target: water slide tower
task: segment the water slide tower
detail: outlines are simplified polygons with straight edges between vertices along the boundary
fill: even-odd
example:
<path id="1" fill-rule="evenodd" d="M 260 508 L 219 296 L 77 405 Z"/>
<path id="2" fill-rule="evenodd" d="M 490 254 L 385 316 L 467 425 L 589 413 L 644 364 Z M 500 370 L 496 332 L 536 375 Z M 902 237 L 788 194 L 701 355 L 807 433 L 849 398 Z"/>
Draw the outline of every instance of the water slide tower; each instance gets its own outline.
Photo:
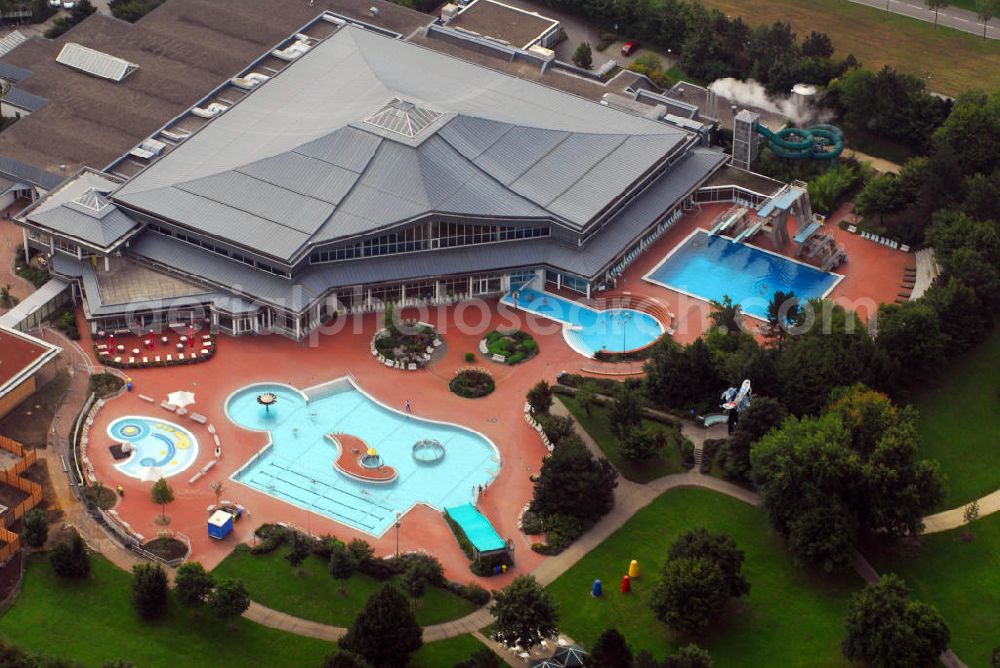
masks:
<path id="1" fill-rule="evenodd" d="M 734 118 L 733 154 L 732 163 L 734 167 L 745 170 L 750 171 L 751 166 L 758 156 L 760 138 L 756 130 L 760 117 L 757 113 L 743 109 Z"/>

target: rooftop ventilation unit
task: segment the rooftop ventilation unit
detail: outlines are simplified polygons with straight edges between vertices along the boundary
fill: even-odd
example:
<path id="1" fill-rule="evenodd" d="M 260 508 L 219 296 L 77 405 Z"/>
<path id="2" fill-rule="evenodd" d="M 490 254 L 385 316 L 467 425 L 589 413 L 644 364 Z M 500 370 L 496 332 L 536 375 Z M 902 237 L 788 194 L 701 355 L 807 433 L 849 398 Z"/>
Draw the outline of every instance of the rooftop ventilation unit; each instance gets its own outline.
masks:
<path id="1" fill-rule="evenodd" d="M 117 57 L 74 43 L 70 42 L 65 44 L 56 59 L 59 63 L 91 75 L 119 83 L 139 68 L 139 66 Z"/>
<path id="2" fill-rule="evenodd" d="M 389 103 L 367 118 L 364 122 L 384 130 L 399 134 L 409 138 L 414 138 L 427 127 L 443 115 L 441 113 L 423 108 L 411 102 L 393 98 Z"/>

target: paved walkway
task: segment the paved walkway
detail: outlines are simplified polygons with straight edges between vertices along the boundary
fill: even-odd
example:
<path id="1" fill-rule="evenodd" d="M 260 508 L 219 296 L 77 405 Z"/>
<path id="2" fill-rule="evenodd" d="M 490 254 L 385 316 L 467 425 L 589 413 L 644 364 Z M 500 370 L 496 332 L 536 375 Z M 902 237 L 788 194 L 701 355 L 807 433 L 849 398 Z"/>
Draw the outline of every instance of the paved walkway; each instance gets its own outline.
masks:
<path id="1" fill-rule="evenodd" d="M 72 408 L 81 406 L 88 393 L 90 364 L 82 350 L 54 331 L 46 330 L 41 336 L 63 346 L 77 371 L 72 376 L 64 405 L 54 418 L 49 447 L 39 453 L 47 462 L 56 500 L 65 514 L 65 522 L 75 527 L 90 547 L 124 570 L 129 570 L 142 560 L 112 539 L 90 515 L 70 488 L 69 477 L 63 473 L 61 456 L 68 457 L 68 442 L 76 417 Z M 699 487 L 722 493 L 754 506 L 761 505 L 761 497 L 752 491 L 726 481 L 692 470 L 685 473 L 667 475 L 644 485 L 619 478 L 613 509 L 563 552 L 542 562 L 532 573 L 541 584 L 548 585 L 618 530 L 635 514 L 665 492 L 675 489 Z M 343 636 L 347 629 L 307 620 L 253 602 L 243 616 L 250 620 L 271 628 L 294 634 L 332 642 Z M 477 631 L 493 621 L 486 605 L 462 618 L 424 628 L 423 636 L 425 643 L 471 634 L 493 650 L 510 665 L 515 665 L 499 645 L 485 638 Z M 925 518 L 929 532 L 950 528 L 958 512 L 957 525 L 961 524 L 961 508 Z M 583 430 L 561 402 L 554 402 L 552 413 L 572 417 L 583 442 L 595 455 L 603 456 L 593 437 Z M 682 419 L 682 433 L 700 448 L 709 430 Z M 878 574 L 859 552 L 853 563 L 860 576 L 868 582 L 877 582 Z M 981 501 L 983 515 L 1000 509 L 1000 490 Z M 958 668 L 965 665 L 950 650 L 940 657 L 947 667 Z"/>
<path id="2" fill-rule="evenodd" d="M 928 516 L 923 519 L 925 527 L 924 534 L 941 532 L 960 527 L 964 524 L 964 513 L 969 503 L 962 506 Z M 977 500 L 981 517 L 1000 511 L 1000 490 L 997 490 Z"/>
<path id="3" fill-rule="evenodd" d="M 32 283 L 14 273 L 14 266 L 17 253 L 21 247 L 22 239 L 21 230 L 5 217 L 0 217 L 0 287 L 10 285 L 11 293 L 20 302 L 33 293 L 35 289 Z M 0 314 L 9 309 L 0 307 Z"/>
<path id="4" fill-rule="evenodd" d="M 850 0 L 854 2 L 884 11 L 888 8 L 890 12 L 931 23 L 935 22 L 935 15 L 933 10 L 929 9 L 923 0 Z M 961 31 L 983 36 L 984 30 L 975 12 L 957 7 L 948 7 L 939 11 L 937 21 L 938 25 L 953 28 Z M 985 36 L 990 39 L 1000 39 L 1000 21 L 994 20 L 988 25 Z"/>

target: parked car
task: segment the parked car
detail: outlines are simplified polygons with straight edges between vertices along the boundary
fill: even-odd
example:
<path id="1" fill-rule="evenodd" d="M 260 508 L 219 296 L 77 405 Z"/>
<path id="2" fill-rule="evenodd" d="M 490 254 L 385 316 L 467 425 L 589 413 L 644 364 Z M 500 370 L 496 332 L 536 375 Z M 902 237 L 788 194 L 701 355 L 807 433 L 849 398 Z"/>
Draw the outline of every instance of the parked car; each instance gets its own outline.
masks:
<path id="1" fill-rule="evenodd" d="M 623 46 L 620 51 L 621 55 L 626 57 L 630 56 L 638 50 L 640 46 L 640 43 L 636 41 L 627 41 Z"/>
<path id="2" fill-rule="evenodd" d="M 59 9 L 62 5 L 62 4 L 61 0 L 48 0 L 48 3 L 49 7 Z"/>
<path id="3" fill-rule="evenodd" d="M 72 10 L 75 6 L 77 0 L 62 0 L 62 7 L 67 10 Z"/>

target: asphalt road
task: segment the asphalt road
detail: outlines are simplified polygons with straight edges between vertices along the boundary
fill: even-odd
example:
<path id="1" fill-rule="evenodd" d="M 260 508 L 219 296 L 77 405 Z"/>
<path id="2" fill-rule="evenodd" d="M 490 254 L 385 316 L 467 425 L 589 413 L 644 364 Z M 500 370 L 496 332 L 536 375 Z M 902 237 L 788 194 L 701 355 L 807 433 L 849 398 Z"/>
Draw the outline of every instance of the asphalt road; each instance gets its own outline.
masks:
<path id="1" fill-rule="evenodd" d="M 851 1 L 885 11 L 888 2 L 888 8 L 891 12 L 934 23 L 934 12 L 928 8 L 921 0 L 851 0 Z M 938 24 L 982 36 L 983 32 L 983 26 L 978 20 L 975 12 L 955 7 L 946 7 L 938 13 Z M 1000 39 L 1000 16 L 992 20 L 987 28 L 986 37 L 992 39 Z"/>

